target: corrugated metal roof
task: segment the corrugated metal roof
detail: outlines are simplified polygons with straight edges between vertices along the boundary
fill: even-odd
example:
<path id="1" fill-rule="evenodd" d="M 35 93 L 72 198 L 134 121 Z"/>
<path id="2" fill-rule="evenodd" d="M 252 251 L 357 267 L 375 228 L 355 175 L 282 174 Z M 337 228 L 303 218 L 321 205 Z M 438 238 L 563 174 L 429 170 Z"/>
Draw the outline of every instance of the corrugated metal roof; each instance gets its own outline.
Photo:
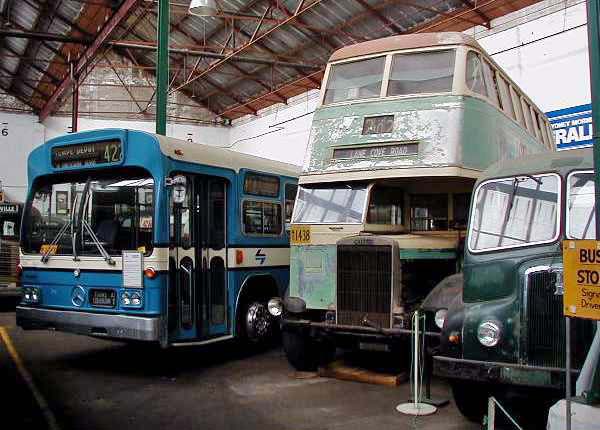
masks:
<path id="1" fill-rule="evenodd" d="M 171 52 L 172 86 L 217 116 L 235 119 L 319 86 L 323 67 L 334 50 L 350 44 L 387 36 L 420 30 L 431 31 L 462 30 L 537 2 L 539 0 L 495 0 L 473 8 L 473 2 L 460 0 L 304 0 L 302 14 L 290 20 L 300 0 L 219 0 L 222 12 L 219 17 L 199 17 L 186 14 L 189 0 L 171 0 L 171 46 L 188 52 Z M 69 71 L 66 60 L 79 58 L 86 45 L 42 38 L 3 37 L 0 33 L 0 55 L 3 90 L 31 101 L 32 109 L 41 110 Z M 0 22 L 0 31 L 8 29 L 79 38 L 94 38 L 122 2 L 111 0 L 97 0 L 89 3 L 72 0 L 1 0 L 0 11 L 10 23 L 10 27 Z M 156 4 L 140 0 L 135 9 L 121 23 L 111 38 L 122 42 L 152 45 L 156 39 Z M 151 71 L 156 63 L 154 52 L 146 49 L 114 47 L 114 52 Z M 259 40 L 248 43 L 264 14 L 264 19 L 256 35 Z M 233 57 L 220 60 L 214 56 L 227 56 L 239 50 Z M 148 84 L 140 73 L 139 83 Z M 18 78 L 6 79 L 6 75 L 18 75 Z"/>

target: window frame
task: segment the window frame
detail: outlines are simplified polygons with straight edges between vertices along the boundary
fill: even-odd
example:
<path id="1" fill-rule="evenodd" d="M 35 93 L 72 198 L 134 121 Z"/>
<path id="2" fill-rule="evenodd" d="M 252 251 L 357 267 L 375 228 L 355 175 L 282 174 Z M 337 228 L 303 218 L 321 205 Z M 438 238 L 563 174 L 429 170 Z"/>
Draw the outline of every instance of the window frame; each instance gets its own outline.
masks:
<path id="1" fill-rule="evenodd" d="M 516 119 L 516 115 L 511 95 L 511 87 L 512 87 L 510 83 L 499 70 L 496 70 L 496 78 L 498 85 L 498 91 L 500 99 L 502 103 L 502 110 L 508 117 L 514 121 L 518 122 Z M 502 82 L 505 86 L 506 90 L 506 97 L 503 97 L 502 90 L 499 88 L 502 87 Z M 506 111 L 510 108 L 509 112 Z M 506 100 L 503 99 L 506 98 Z"/>
<path id="2" fill-rule="evenodd" d="M 277 237 L 282 237 L 285 231 L 284 218 L 283 208 L 280 200 L 257 199 L 253 198 L 245 198 L 240 201 L 240 220 L 241 232 L 244 236 L 251 237 L 269 237 L 273 238 Z M 281 217 L 280 221 L 280 226 L 281 228 L 279 233 L 251 233 L 246 231 L 246 227 L 244 210 L 244 205 L 246 202 L 261 203 L 261 204 L 268 203 L 273 204 L 279 207 L 279 213 Z M 264 211 L 263 213 L 263 221 L 264 219 Z"/>
<path id="3" fill-rule="evenodd" d="M 547 240 L 514 245 L 507 245 L 498 247 L 494 247 L 478 250 L 474 250 L 471 246 L 471 239 L 473 232 L 473 225 L 472 218 L 476 205 L 477 198 L 482 187 L 490 183 L 509 180 L 520 176 L 519 174 L 485 180 L 477 186 L 473 192 L 469 213 L 469 224 L 466 239 L 466 243 L 469 253 L 474 254 L 481 254 L 512 249 L 516 249 L 553 243 L 557 241 L 561 234 L 561 220 L 563 204 L 562 194 L 563 186 L 563 180 L 562 176 L 555 172 L 544 172 L 540 173 L 526 174 L 535 178 L 547 176 L 553 176 L 558 179 L 557 186 L 557 200 L 556 223 L 555 234 L 551 239 Z"/>
<path id="4" fill-rule="evenodd" d="M 291 224 L 293 217 L 295 206 L 297 195 L 298 195 L 299 185 L 298 183 L 290 182 L 285 182 L 283 189 L 283 209 L 284 211 L 283 216 L 284 224 Z M 290 219 L 288 221 L 285 213 L 286 209 L 286 205 L 289 199 L 287 197 L 287 191 L 288 187 L 295 187 L 296 189 L 295 195 L 293 200 L 293 204 L 292 211 L 290 215 Z"/>
<path id="5" fill-rule="evenodd" d="M 571 192 L 570 181 L 571 177 L 576 174 L 590 174 L 594 175 L 594 169 L 584 169 L 582 170 L 574 170 L 569 173 L 566 178 L 566 183 L 565 212 L 565 238 L 572 240 L 580 240 L 572 237 L 570 233 L 569 210 L 568 203 L 571 196 Z M 595 181 L 593 185 L 595 186 Z"/>

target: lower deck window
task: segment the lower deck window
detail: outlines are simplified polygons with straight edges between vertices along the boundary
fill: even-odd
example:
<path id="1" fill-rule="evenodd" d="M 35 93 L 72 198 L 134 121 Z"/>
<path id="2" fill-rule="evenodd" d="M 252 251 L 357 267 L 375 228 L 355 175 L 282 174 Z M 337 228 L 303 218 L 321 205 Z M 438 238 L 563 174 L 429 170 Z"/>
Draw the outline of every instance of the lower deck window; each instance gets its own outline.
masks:
<path id="1" fill-rule="evenodd" d="M 249 234 L 254 234 L 277 235 L 281 234 L 282 228 L 282 213 L 280 203 L 261 201 L 252 201 L 246 200 L 243 204 L 243 222 L 244 233 Z"/>
<path id="2" fill-rule="evenodd" d="M 433 194 L 429 195 L 419 194 L 414 194 L 410 196 L 411 220 L 411 231 L 425 231 L 448 230 L 449 226 L 448 219 L 448 194 Z"/>

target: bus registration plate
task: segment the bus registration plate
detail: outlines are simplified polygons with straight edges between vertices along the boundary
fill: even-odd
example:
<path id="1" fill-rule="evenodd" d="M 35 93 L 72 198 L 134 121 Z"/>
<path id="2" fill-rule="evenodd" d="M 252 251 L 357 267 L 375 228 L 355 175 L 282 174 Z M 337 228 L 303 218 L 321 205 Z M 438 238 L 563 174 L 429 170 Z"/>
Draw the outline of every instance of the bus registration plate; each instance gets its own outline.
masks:
<path id="1" fill-rule="evenodd" d="M 115 307 L 116 303 L 116 294 L 114 290 L 109 290 L 91 289 L 91 299 L 90 301 L 92 306 L 105 307 Z"/>
<path id="2" fill-rule="evenodd" d="M 291 232 L 291 243 L 297 245 L 306 244 L 310 244 L 311 240 L 311 233 L 310 226 L 304 225 L 292 225 Z"/>

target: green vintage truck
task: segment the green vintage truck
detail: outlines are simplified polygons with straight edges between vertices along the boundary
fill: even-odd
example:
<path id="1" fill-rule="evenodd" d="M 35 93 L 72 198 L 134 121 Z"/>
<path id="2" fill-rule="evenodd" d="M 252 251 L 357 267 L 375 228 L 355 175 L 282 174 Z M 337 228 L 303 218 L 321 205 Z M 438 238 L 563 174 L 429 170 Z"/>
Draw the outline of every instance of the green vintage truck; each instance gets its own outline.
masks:
<path id="1" fill-rule="evenodd" d="M 488 395 L 562 396 L 565 379 L 565 321 L 563 313 L 562 240 L 595 238 L 594 183 L 592 148 L 535 155 L 498 163 L 486 170 L 476 185 L 472 203 L 465 253 L 463 291 L 450 304 L 441 335 L 440 353 L 434 359 L 434 373 L 449 379 L 458 408 L 467 417 L 477 420 L 485 413 Z M 580 369 L 593 335 L 591 321 L 573 320 L 571 327 L 573 369 Z"/>
<path id="2" fill-rule="evenodd" d="M 311 369 L 330 358 L 336 346 L 369 349 L 392 349 L 410 334 L 411 315 L 437 283 L 460 270 L 471 192 L 482 171 L 497 160 L 516 158 L 524 154 L 551 152 L 554 148 L 551 129 L 545 116 L 472 38 L 461 33 L 431 33 L 396 36 L 352 45 L 334 52 L 326 69 L 320 103 L 314 115 L 309 144 L 292 220 L 289 298 L 285 299 L 282 323 L 284 349 L 291 364 L 298 369 Z M 443 313 L 429 320 L 438 334 L 443 320 Z"/>

